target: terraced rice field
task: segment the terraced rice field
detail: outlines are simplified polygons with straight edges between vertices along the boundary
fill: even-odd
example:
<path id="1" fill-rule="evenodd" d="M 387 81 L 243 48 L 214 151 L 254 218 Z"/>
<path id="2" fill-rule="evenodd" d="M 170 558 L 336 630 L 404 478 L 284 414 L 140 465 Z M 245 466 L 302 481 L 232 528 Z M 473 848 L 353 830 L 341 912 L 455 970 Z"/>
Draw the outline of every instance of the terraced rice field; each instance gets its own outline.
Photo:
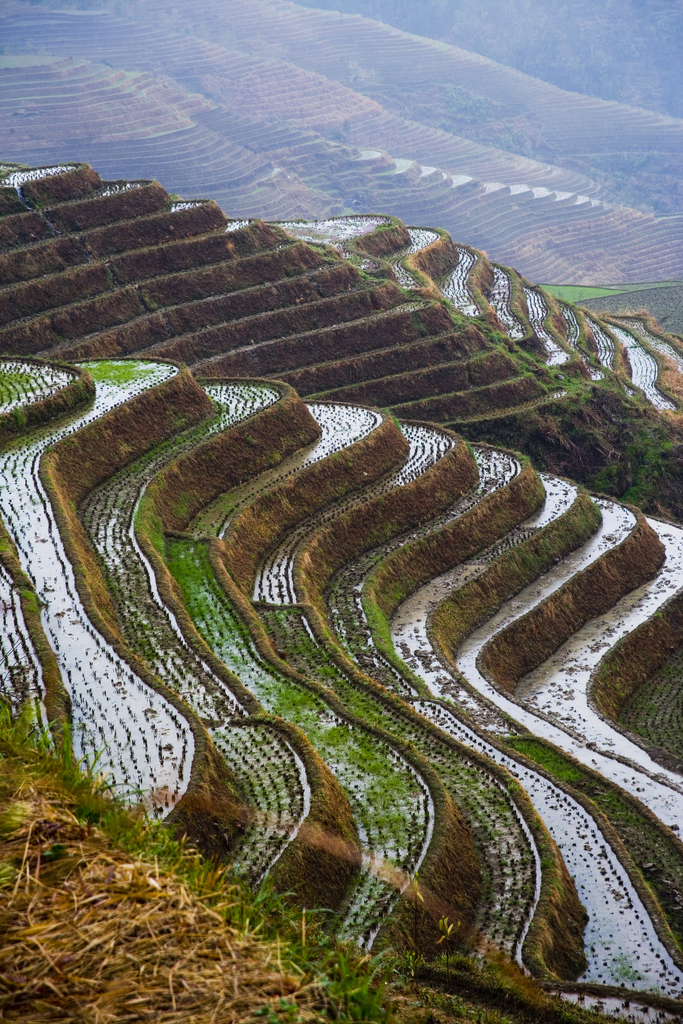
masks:
<path id="1" fill-rule="evenodd" d="M 679 342 L 635 318 L 616 325 L 562 302 L 441 233 L 377 215 L 270 226 L 261 221 L 228 222 L 212 204 L 173 200 L 154 185 L 104 182 L 75 164 L 51 174 L 13 171 L 23 212 L 0 217 L 1 302 L 32 304 L 0 330 L 14 354 L 0 363 L 7 408 L 21 412 L 87 369 L 97 388 L 91 404 L 26 430 L 0 447 L 0 612 L 0 694 L 16 712 L 28 704 L 48 728 L 57 712 L 73 724 L 76 752 L 104 768 L 121 791 L 172 823 L 188 813 L 201 823 L 197 842 L 213 843 L 252 884 L 294 885 L 303 905 L 329 904 L 331 930 L 369 950 L 403 942 L 413 923 L 416 874 L 427 896 L 418 929 L 426 951 L 443 912 L 462 923 L 461 948 L 497 949 L 549 984 L 624 986 L 626 993 L 683 994 L 683 794 L 680 675 L 683 533 L 678 525 L 583 488 L 500 444 L 466 443 L 446 425 L 538 416 L 553 445 L 561 409 L 624 409 L 674 431 L 678 406 L 658 389 L 659 355 L 678 371 Z M 84 266 L 86 241 L 95 270 L 105 260 L 117 274 L 99 293 L 55 304 L 58 288 Z M 65 370 L 27 358 L 28 337 L 69 361 Z"/>
<path id="2" fill-rule="evenodd" d="M 651 403 L 660 410 L 676 408 L 675 403 L 662 394 L 656 387 L 656 382 L 659 370 L 656 360 L 644 347 L 632 332 L 612 324 L 612 330 L 622 345 L 627 354 L 631 368 L 631 378 L 634 384 L 641 389 Z"/>
<path id="3" fill-rule="evenodd" d="M 0 414 L 8 412 L 21 406 L 40 401 L 67 386 L 70 381 L 74 379 L 74 375 L 67 370 L 50 367 L 41 367 L 31 363 L 7 360 L 0 362 Z"/>
<path id="4" fill-rule="evenodd" d="M 73 575 L 51 507 L 39 476 L 40 456 L 48 447 L 123 402 L 168 378 L 175 370 L 169 366 L 151 363 L 117 362 L 88 365 L 98 384 L 98 395 L 92 411 L 54 429 L 47 428 L 6 446 L 1 455 L 3 486 L 1 501 L 2 518 L 14 541 L 23 570 L 31 580 L 42 605 L 41 621 L 57 658 L 63 681 L 71 698 L 76 754 L 92 759 L 101 752 L 100 765 L 115 773 L 116 783 L 125 791 L 146 793 L 152 807 L 163 811 L 172 807 L 187 785 L 194 740 L 182 719 L 126 665 L 92 627 L 78 594 Z"/>
<path id="5" fill-rule="evenodd" d="M 557 343 L 550 334 L 545 325 L 548 309 L 542 297 L 537 291 L 525 287 L 524 291 L 527 302 L 529 321 L 537 337 L 541 338 L 545 344 L 548 355 L 548 365 L 561 365 L 568 361 L 568 355 Z"/>
<path id="6" fill-rule="evenodd" d="M 506 270 L 495 265 L 493 269 L 494 279 L 493 287 L 490 296 L 490 302 L 508 336 L 514 339 L 519 339 L 523 337 L 525 332 L 519 317 L 512 312 L 511 305 L 511 294 L 510 275 Z"/>
<path id="7" fill-rule="evenodd" d="M 477 316 L 480 312 L 478 305 L 474 301 L 467 285 L 467 279 L 476 261 L 476 255 L 463 247 L 458 247 L 458 262 L 455 268 L 447 278 L 440 282 L 440 289 L 446 297 L 450 299 L 455 307 L 468 316 Z"/>

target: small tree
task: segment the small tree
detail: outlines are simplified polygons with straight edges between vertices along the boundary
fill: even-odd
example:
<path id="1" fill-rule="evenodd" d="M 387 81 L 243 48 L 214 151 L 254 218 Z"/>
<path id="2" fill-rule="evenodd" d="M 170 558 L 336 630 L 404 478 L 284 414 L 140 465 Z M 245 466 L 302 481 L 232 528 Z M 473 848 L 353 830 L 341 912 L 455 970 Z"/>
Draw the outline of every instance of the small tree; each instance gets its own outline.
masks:
<path id="1" fill-rule="evenodd" d="M 453 934 L 455 930 L 460 928 L 461 922 L 453 923 L 449 922 L 449 918 L 446 915 L 439 920 L 439 929 L 441 936 L 437 943 L 438 944 L 444 943 L 446 952 L 447 980 L 447 985 L 450 980 L 449 960 L 450 945 L 453 938 Z"/>

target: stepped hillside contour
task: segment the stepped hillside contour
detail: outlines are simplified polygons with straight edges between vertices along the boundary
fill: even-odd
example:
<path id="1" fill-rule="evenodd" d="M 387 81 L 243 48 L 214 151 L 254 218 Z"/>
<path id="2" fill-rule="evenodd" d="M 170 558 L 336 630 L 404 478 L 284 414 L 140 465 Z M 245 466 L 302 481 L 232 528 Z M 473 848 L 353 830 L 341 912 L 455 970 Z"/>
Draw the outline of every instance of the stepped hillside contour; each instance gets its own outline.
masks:
<path id="1" fill-rule="evenodd" d="M 564 302 L 442 228 L 414 226 L 387 212 L 284 220 L 227 218 L 215 201 L 172 196 L 154 179 L 104 180 L 90 165 L 72 160 L 44 167 L 5 162 L 0 180 L 0 553 L 2 696 L 16 714 L 28 707 L 57 734 L 69 722 L 77 756 L 96 756 L 124 795 L 142 792 L 148 811 L 257 884 L 267 877 L 303 907 L 327 906 L 333 932 L 367 950 L 410 946 L 416 921 L 424 957 L 436 957 L 439 918 L 459 919 L 462 948 L 497 949 L 545 986 L 588 998 L 626 991 L 636 1004 L 675 1014 L 683 991 L 683 752 L 680 746 L 680 651 L 683 644 L 682 494 L 680 470 L 683 344 L 646 316 L 601 314 Z M 150 81 L 138 98 L 151 118 L 166 110 L 173 125 L 193 111 Z M 413 896 L 417 874 L 425 899 Z"/>

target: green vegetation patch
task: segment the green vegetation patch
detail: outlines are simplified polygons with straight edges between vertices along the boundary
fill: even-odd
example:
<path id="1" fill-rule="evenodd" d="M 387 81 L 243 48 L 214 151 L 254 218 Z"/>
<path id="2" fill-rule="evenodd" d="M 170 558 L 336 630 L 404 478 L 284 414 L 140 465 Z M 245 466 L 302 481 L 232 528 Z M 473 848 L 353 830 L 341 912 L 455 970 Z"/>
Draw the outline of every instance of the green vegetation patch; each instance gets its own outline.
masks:
<path id="1" fill-rule="evenodd" d="M 94 360 L 78 364 L 90 373 L 96 384 L 109 384 L 119 386 L 135 380 L 142 382 L 148 377 L 158 373 L 158 362 L 137 360 Z"/>
<path id="2" fill-rule="evenodd" d="M 585 286 L 544 284 L 541 286 L 544 290 L 557 298 L 570 303 L 579 303 L 586 299 L 594 298 L 617 293 L 623 290 L 629 290 L 617 287 L 605 288 Z"/>

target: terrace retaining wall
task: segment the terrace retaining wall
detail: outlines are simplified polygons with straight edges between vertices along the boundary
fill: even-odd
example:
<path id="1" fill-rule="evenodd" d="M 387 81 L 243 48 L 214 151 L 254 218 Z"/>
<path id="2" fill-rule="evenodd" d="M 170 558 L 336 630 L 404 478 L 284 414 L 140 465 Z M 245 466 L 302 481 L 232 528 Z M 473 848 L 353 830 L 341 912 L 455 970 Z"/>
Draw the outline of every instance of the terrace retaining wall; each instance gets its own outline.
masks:
<path id="1" fill-rule="evenodd" d="M 548 659 L 564 642 L 590 619 L 605 613 L 622 597 L 653 577 L 665 561 L 665 550 L 663 544 L 642 515 L 638 512 L 636 525 L 623 542 L 607 551 L 589 566 L 566 582 L 557 590 L 528 613 L 497 634 L 482 650 L 482 661 L 489 675 L 505 690 L 513 693 L 518 680 Z"/>

